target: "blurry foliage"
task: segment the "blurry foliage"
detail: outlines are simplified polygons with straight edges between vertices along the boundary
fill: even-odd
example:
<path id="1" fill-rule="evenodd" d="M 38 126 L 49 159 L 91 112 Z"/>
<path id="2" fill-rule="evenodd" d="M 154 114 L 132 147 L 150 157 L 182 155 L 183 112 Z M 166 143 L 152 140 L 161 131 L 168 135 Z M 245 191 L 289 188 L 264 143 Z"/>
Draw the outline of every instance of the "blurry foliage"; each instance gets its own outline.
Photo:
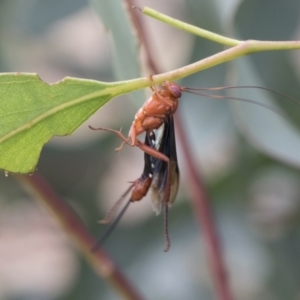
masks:
<path id="1" fill-rule="evenodd" d="M 180 113 L 185 123 L 188 136 L 201 173 L 205 176 L 213 202 L 216 219 L 221 235 L 232 285 L 237 299 L 296 299 L 299 295 L 300 245 L 299 214 L 300 210 L 299 163 L 294 143 L 280 135 L 281 127 L 267 126 L 273 113 L 262 108 L 236 103 L 203 99 L 193 96 L 183 95 Z M 0 71 L 35 71 L 52 82 L 69 75 L 99 80 L 113 80 L 112 64 L 105 48 L 109 43 L 103 29 L 85 1 L 6 1 L 0 3 Z M 163 253 L 162 217 L 153 216 L 148 200 L 132 205 L 130 217 L 124 220 L 107 243 L 106 249 L 147 299 L 214 299 L 205 259 L 204 246 L 194 221 L 185 190 L 185 169 L 178 151 L 182 178 L 182 188 L 175 205 L 170 212 L 171 250 L 168 254 Z M 97 237 L 106 230 L 96 223 L 126 187 L 126 183 L 140 175 L 142 156 L 137 149 L 127 149 L 116 155 L 113 150 L 119 142 L 114 136 L 89 131 L 86 124 L 73 137 L 57 138 L 43 150 L 38 168 L 54 187 L 78 212 Z M 211 31 L 241 39 L 287 40 L 299 39 L 299 1 L 264 0 L 228 1 L 189 0 L 185 1 L 146 1 L 138 1 L 139 6 L 146 5 Z M 23 280 L 0 261 L 0 275 L 4 284 L 0 286 L 0 299 L 115 299 L 116 295 L 100 280 L 96 277 L 78 254 L 76 268 L 71 267 L 72 260 L 64 260 L 61 268 L 73 270 L 72 278 L 64 284 L 47 287 L 47 279 L 35 287 L 29 284 L 27 278 L 35 276 L 46 278 L 54 277 L 62 271 L 54 263 L 52 268 L 42 260 L 35 259 L 35 253 L 40 253 L 46 249 L 31 246 L 33 257 L 24 256 Z M 265 52 L 207 70 L 183 80 L 182 85 L 197 87 L 217 86 L 237 83 L 261 85 L 286 93 L 299 101 L 299 52 Z M 220 46 L 175 30 L 142 16 L 151 30 L 149 34 L 153 39 L 153 50 L 157 55 L 157 62 L 170 69 L 182 64 L 194 61 L 222 50 Z M 124 98 L 114 101 L 87 124 L 124 128 L 125 133 L 130 124 L 136 108 Z M 3 214 L 11 212 L 11 206 L 22 216 L 25 205 L 30 211 L 32 203 L 12 176 L 6 177 L 0 176 L 0 203 Z M 1 256 L 4 261 L 15 261 L 14 257 L 22 257 L 25 244 L 14 246 L 13 240 L 30 233 L 1 216 L 1 238 L 12 237 L 1 241 L 1 245 L 10 246 L 9 257 Z M 299 132 L 300 107 L 277 95 L 273 99 Z M 72 255 L 72 250 L 53 244 L 47 253 L 63 252 Z M 93 26 L 99 30 L 99 39 L 88 41 L 89 32 L 85 30 Z M 240 91 L 239 97 L 261 100 L 252 92 Z M 34 263 L 47 268 L 40 274 L 34 274 Z M 108 124 L 105 117 L 108 113 L 116 116 L 115 124 Z M 176 46 L 177 57 L 165 63 Z M 83 31 L 73 32 L 74 24 L 79 22 Z M 52 225 L 54 235 L 62 230 Z M 52 32 L 70 33 L 53 37 Z M 272 152 L 279 149 L 282 160 Z M 37 210 L 48 220 L 47 212 Z M 20 221 L 31 222 L 32 218 L 25 218 Z M 256 126 L 252 136 L 250 126 Z M 38 227 L 49 226 L 38 222 Z M 74 48 L 74 35 L 78 42 Z M 98 53 L 93 52 L 96 44 Z M 49 261 L 51 254 L 44 259 Z M 159 48 L 166 43 L 165 49 Z"/>

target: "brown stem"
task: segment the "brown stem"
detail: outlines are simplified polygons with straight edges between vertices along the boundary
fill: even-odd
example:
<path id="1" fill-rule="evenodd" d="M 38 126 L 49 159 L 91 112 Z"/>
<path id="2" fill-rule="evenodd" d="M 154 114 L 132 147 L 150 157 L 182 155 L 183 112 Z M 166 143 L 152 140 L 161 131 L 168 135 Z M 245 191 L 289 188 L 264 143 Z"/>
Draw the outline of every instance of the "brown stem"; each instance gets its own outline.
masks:
<path id="1" fill-rule="evenodd" d="M 213 278 L 218 299 L 223 300 L 229 300 L 233 299 L 230 292 L 225 265 L 222 257 L 222 253 L 220 243 L 217 232 L 210 203 L 211 201 L 206 190 L 203 180 L 195 167 L 196 166 L 195 161 L 188 145 L 188 142 L 183 128 L 182 121 L 179 115 L 177 115 L 176 122 L 177 133 L 183 152 L 185 163 L 188 173 L 189 179 L 185 181 L 190 184 L 189 190 L 194 210 L 195 217 L 199 225 L 203 230 L 204 240 L 205 238 L 206 251 Z"/>
<path id="2" fill-rule="evenodd" d="M 39 172 L 36 172 L 30 176 L 22 175 L 16 176 L 18 179 L 31 194 L 39 201 L 46 205 L 59 221 L 63 227 L 68 233 L 94 269 L 96 273 L 109 282 L 119 293 L 123 299 L 134 300 L 139 300 L 143 299 L 124 276 L 105 252 L 101 249 L 94 253 L 91 252 L 92 247 L 96 244 L 96 240 L 94 238 L 89 232 L 83 223 L 74 211 L 55 191 L 46 181 Z"/>
<path id="3" fill-rule="evenodd" d="M 139 40 L 144 47 L 145 52 L 145 56 L 147 60 L 146 64 L 147 63 L 149 70 L 153 71 L 155 75 L 156 74 L 160 73 L 157 67 L 154 59 L 152 53 L 149 40 L 147 39 L 147 35 L 145 35 L 145 28 L 144 23 L 143 23 L 141 18 L 143 17 L 140 12 L 141 12 L 135 5 L 135 1 L 133 0 L 126 0 L 127 5 L 127 9 L 134 26 L 137 32 Z M 135 13 L 138 11 L 140 13 Z"/>
<path id="4" fill-rule="evenodd" d="M 219 240 L 214 221 L 209 197 L 202 179 L 195 167 L 194 159 L 190 150 L 182 122 L 180 115 L 176 115 L 176 126 L 179 140 L 183 150 L 183 155 L 190 180 L 186 181 L 190 183 L 191 188 L 189 189 L 194 209 L 195 216 L 199 225 L 203 230 L 205 240 L 206 250 L 209 260 L 209 264 L 211 269 L 217 295 L 219 300 L 233 300 L 229 287 Z M 138 32 L 141 42 L 144 46 L 146 51 L 148 65 L 155 75 L 161 73 L 151 53 L 150 44 L 147 38 L 148 36 L 144 29 L 143 23 L 137 13 L 129 10 L 131 16 Z M 128 5 L 133 6 L 135 5 L 134 0 L 127 0 Z"/>

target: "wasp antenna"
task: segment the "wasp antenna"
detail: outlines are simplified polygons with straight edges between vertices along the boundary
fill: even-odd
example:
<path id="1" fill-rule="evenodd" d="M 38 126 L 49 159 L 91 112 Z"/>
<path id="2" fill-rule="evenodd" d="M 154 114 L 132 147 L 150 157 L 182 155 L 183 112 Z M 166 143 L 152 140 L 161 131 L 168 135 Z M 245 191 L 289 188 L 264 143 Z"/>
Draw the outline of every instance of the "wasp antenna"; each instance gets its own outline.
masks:
<path id="1" fill-rule="evenodd" d="M 95 253 L 105 242 L 109 237 L 115 228 L 118 224 L 129 206 L 129 205 L 131 202 L 131 198 L 130 198 L 124 207 L 114 221 L 107 230 L 103 236 L 95 245 L 91 250 L 92 253 Z"/>
<path id="2" fill-rule="evenodd" d="M 214 99 L 216 99 L 221 100 L 219 99 L 228 100 L 233 100 L 240 101 L 257 105 L 262 107 L 273 112 L 274 113 L 285 119 L 287 119 L 285 115 L 271 106 L 258 102 L 254 100 L 243 98 L 236 97 L 232 97 L 220 95 L 210 94 L 206 94 L 190 91 L 186 91 L 186 92 L 197 95 Z M 300 106 L 300 103 L 299 104 Z"/>
<path id="3" fill-rule="evenodd" d="M 285 98 L 297 104 L 298 105 L 300 105 L 300 102 L 293 98 L 285 94 L 275 90 L 269 88 L 258 86 L 250 86 L 245 85 L 247 86 L 222 86 L 218 87 L 202 88 L 196 88 L 184 87 L 183 86 L 182 91 L 186 92 L 197 91 L 216 91 L 232 89 L 243 89 L 252 88 L 264 90 L 274 94 L 276 94 Z"/>

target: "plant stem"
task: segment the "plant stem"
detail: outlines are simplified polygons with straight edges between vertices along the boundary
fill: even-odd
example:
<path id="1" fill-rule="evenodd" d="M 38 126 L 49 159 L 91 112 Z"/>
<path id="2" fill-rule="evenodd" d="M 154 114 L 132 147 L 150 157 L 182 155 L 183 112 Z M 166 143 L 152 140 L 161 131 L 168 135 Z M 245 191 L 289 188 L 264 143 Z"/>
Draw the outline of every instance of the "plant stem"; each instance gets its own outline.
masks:
<path id="1" fill-rule="evenodd" d="M 238 40 L 225 37 L 206 30 L 200 28 L 195 26 L 178 20 L 166 15 L 156 11 L 148 7 L 144 7 L 141 11 L 148 16 L 149 16 L 165 23 L 178 29 L 186 31 L 192 34 L 197 35 L 212 41 L 228 46 L 233 47 L 231 46 L 236 46 L 243 42 Z"/>
<path id="2" fill-rule="evenodd" d="M 52 213 L 59 221 L 62 226 L 67 232 L 84 255 L 87 260 L 94 269 L 97 274 L 106 280 L 119 292 L 123 299 L 134 300 L 139 300 L 143 299 L 124 276 L 105 252 L 101 249 L 94 253 L 91 252 L 92 247 L 96 244 L 96 241 L 87 229 L 83 223 L 74 211 L 55 191 L 37 171 L 33 175 L 29 176 L 21 175 L 17 176 L 18 180 L 23 184 L 24 188 L 28 190 L 38 201 L 47 206 Z"/>
<path id="3" fill-rule="evenodd" d="M 201 176 L 195 167 L 197 165 L 190 150 L 189 143 L 186 137 L 187 136 L 184 131 L 184 127 L 180 118 L 177 114 L 176 125 L 178 135 L 182 149 L 188 176 L 189 178 L 185 181 L 188 182 L 190 187 L 188 189 L 194 210 L 194 215 L 198 223 L 200 229 L 202 229 L 204 240 L 204 244 L 206 248 L 206 254 L 208 258 L 208 263 L 212 275 L 212 279 L 214 283 L 215 291 L 219 300 L 232 300 L 233 298 L 228 284 L 226 268 L 223 259 L 221 246 L 214 220 L 211 205 L 211 200 L 207 192 L 205 185 Z"/>
<path id="4" fill-rule="evenodd" d="M 278 42 L 249 40 L 240 43 L 239 45 L 235 46 L 196 62 L 172 71 L 167 72 L 152 76 L 152 80 L 147 77 L 113 83 L 112 85 L 115 89 L 119 84 L 120 88 L 119 94 L 123 94 L 138 89 L 150 86 L 154 84 L 160 84 L 166 81 L 174 81 L 204 70 L 249 54 L 259 52 L 267 51 L 290 50 L 295 50 L 300 49 L 300 41 Z"/>
<path id="5" fill-rule="evenodd" d="M 181 21 L 170 17 L 154 10 L 148 7 L 144 7 L 141 11 L 145 14 L 169 25 L 192 34 L 199 36 L 217 43 L 227 46 L 232 47 L 247 43 L 247 41 L 242 41 L 235 39 L 230 38 L 211 32 L 187 23 Z M 300 49 L 300 41 L 266 41 L 250 40 L 248 41 L 253 46 L 248 48 L 249 52 L 244 54 L 263 51 L 282 50 L 293 50 Z"/>
<path id="6" fill-rule="evenodd" d="M 246 55 L 257 52 L 267 51 L 274 50 L 287 50 L 300 49 L 300 41 L 288 42 L 265 42 L 250 40 L 242 43 L 237 46 L 231 48 L 218 53 L 196 62 L 175 70 L 157 75 L 153 77 L 153 81 L 158 84 L 163 82 L 167 80 L 176 80 L 190 75 L 195 73 L 235 59 L 240 57 Z"/>

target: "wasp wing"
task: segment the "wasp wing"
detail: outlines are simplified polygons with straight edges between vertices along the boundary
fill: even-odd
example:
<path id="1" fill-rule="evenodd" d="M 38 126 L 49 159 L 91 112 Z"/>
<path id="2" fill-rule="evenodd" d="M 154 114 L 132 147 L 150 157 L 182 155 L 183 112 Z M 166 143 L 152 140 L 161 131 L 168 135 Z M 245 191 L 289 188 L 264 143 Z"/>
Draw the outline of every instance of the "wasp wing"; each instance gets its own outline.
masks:
<path id="1" fill-rule="evenodd" d="M 168 168 L 168 163 L 160 159 L 156 158 L 152 156 L 150 157 L 152 165 L 153 173 L 153 178 L 151 187 L 152 193 L 151 197 L 154 210 L 158 215 L 166 203 L 170 206 L 174 201 L 177 194 L 179 183 L 179 169 L 177 159 L 175 132 L 173 114 L 167 115 L 164 123 L 164 127 L 159 140 L 155 148 L 169 158 L 170 162 L 170 186 L 167 186 Z M 170 197 L 166 201 L 165 196 L 167 189 L 170 189 Z"/>

